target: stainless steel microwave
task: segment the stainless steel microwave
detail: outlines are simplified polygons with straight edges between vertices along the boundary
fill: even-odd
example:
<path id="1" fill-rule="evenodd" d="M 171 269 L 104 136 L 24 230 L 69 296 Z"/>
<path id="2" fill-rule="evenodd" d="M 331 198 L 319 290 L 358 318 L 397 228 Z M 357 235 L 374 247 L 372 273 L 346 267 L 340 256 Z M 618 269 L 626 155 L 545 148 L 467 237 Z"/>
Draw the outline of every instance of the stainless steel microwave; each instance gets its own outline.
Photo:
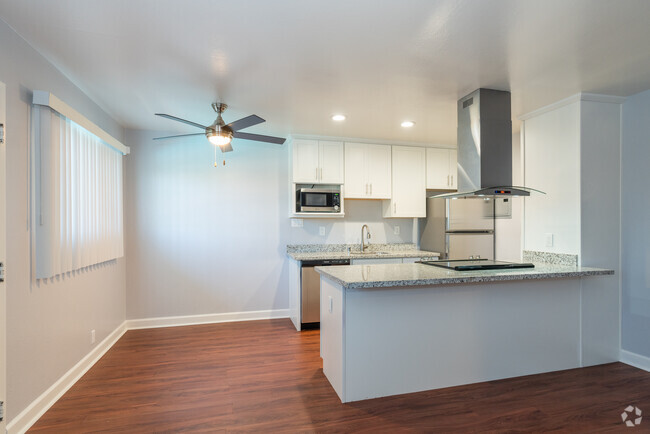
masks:
<path id="1" fill-rule="evenodd" d="M 341 213 L 341 200 L 340 187 L 336 187 L 304 188 L 296 189 L 296 212 L 312 212 L 335 213 Z"/>

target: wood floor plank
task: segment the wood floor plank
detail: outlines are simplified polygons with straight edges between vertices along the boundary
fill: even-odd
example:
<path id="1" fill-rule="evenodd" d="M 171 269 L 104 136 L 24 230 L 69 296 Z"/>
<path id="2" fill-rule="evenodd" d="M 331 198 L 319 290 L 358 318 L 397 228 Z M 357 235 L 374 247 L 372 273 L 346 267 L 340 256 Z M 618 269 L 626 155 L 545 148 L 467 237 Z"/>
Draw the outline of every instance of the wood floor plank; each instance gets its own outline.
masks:
<path id="1" fill-rule="evenodd" d="M 29 431 L 36 433 L 143 432 L 443 432 L 628 432 L 620 416 L 626 405 L 635 405 L 644 411 L 643 423 L 630 432 L 650 432 L 650 373 L 620 363 L 570 370 L 342 404 L 322 372 L 318 330 L 296 332 L 288 319 L 216 324 L 128 331 Z"/>

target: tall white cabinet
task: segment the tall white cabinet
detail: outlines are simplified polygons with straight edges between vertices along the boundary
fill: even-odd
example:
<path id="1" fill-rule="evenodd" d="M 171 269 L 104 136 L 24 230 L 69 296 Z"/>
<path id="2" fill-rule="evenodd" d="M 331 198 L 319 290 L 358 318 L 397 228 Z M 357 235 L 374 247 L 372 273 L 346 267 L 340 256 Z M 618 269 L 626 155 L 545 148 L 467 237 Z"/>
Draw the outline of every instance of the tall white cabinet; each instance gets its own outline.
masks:
<path id="1" fill-rule="evenodd" d="M 330 141 L 303 139 L 294 139 L 292 143 L 293 155 L 293 183 L 302 183 L 341 184 L 344 182 L 344 170 L 343 143 L 336 141 Z"/>
<path id="2" fill-rule="evenodd" d="M 387 218 L 405 218 L 426 217 L 426 153 L 425 148 L 405 146 L 392 146 L 392 192 L 391 199 L 383 202 L 383 216 Z"/>
<path id="3" fill-rule="evenodd" d="M 378 145 L 362 143 L 345 143 L 345 198 L 352 199 L 391 199 L 391 145 Z"/>
<path id="4" fill-rule="evenodd" d="M 426 189 L 449 190 L 453 190 L 457 189 L 457 149 L 426 148 Z"/>

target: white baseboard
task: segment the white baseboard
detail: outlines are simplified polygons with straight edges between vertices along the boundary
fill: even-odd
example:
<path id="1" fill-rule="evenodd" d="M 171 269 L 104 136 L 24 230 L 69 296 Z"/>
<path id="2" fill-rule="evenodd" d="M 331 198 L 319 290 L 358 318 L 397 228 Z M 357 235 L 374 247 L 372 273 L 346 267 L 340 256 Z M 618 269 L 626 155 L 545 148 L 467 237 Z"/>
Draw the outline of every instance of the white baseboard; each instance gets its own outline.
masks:
<path id="1" fill-rule="evenodd" d="M 43 393 L 18 415 L 7 424 L 6 429 L 8 434 L 21 434 L 25 432 L 68 390 L 111 348 L 127 330 L 126 321 L 119 326 L 75 365 Z"/>
<path id="2" fill-rule="evenodd" d="M 650 357 L 648 357 L 631 352 L 623 350 L 621 350 L 619 359 L 621 362 L 638 368 L 650 372 Z"/>
<path id="3" fill-rule="evenodd" d="M 227 322 L 245 321 L 269 319 L 282 318 L 289 318 L 289 309 L 278 309 L 274 310 L 269 310 L 210 314 L 163 317 L 126 320 L 128 330 L 135 329 L 168 327 Z"/>

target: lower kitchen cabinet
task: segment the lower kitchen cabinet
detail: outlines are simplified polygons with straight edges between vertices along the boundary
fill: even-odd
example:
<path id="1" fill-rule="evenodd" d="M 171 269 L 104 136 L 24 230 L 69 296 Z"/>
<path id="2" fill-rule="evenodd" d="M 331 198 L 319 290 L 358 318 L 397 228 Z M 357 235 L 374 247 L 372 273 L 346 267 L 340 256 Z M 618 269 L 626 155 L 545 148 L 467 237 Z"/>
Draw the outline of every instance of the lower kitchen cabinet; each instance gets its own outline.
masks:
<path id="1" fill-rule="evenodd" d="M 402 264 L 402 258 L 373 258 L 365 259 L 351 259 L 351 265 L 361 265 L 382 264 Z"/>
<path id="2" fill-rule="evenodd" d="M 407 257 L 403 258 L 370 258 L 366 259 L 362 258 L 358 259 L 351 259 L 351 265 L 362 265 L 385 264 L 398 264 L 405 263 L 403 264 L 415 263 L 422 260 L 430 260 L 439 259 L 436 257 L 429 257 L 425 258 L 419 257 Z"/>

